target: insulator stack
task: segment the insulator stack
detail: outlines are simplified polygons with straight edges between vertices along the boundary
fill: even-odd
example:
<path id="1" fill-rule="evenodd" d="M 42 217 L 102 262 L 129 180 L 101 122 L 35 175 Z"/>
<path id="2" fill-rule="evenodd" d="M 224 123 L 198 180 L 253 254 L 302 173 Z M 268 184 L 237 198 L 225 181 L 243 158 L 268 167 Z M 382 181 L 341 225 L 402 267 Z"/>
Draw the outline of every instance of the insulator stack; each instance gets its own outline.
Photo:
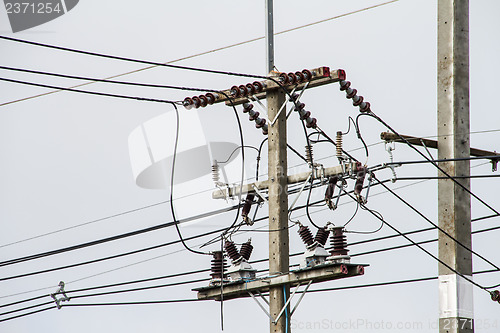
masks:
<path id="1" fill-rule="evenodd" d="M 253 109 L 253 104 L 247 102 L 243 104 L 243 112 L 249 114 L 249 119 L 250 121 L 254 121 L 256 125 L 254 126 L 257 128 L 262 128 L 262 131 L 264 135 L 268 135 L 268 126 L 266 123 L 266 119 L 258 117 L 261 114 Z"/>
<path id="2" fill-rule="evenodd" d="M 354 191 L 355 195 L 359 197 L 363 188 L 363 185 L 366 174 L 366 168 L 363 166 L 358 162 L 357 165 L 357 176 L 355 184 Z"/>
<path id="3" fill-rule="evenodd" d="M 230 92 L 231 96 L 236 98 L 239 97 L 244 97 L 254 95 L 263 91 L 264 87 L 264 86 L 261 82 L 255 81 L 255 82 L 237 86 L 236 85 L 231 87 Z"/>
<path id="4" fill-rule="evenodd" d="M 185 108 L 189 110 L 189 109 L 203 107 L 214 104 L 217 100 L 218 99 L 218 95 L 212 93 L 208 93 L 204 95 L 190 97 L 186 97 L 182 103 Z"/>
<path id="5" fill-rule="evenodd" d="M 326 243 L 328 239 L 330 231 L 324 227 L 318 229 L 314 239 L 314 241 L 323 246 L 325 246 Z"/>
<path id="6" fill-rule="evenodd" d="M 352 82 L 344 80 L 342 80 L 338 83 L 340 83 L 340 89 L 341 91 L 345 91 L 346 95 L 346 98 L 354 100 L 353 101 L 353 106 L 358 106 L 360 111 L 361 112 L 365 113 L 366 112 L 370 112 L 370 104 L 369 102 L 365 102 L 363 97 L 357 95 L 357 90 L 350 87 Z"/>
<path id="7" fill-rule="evenodd" d="M 295 72 L 285 73 L 284 72 L 279 74 L 279 79 L 281 83 L 286 85 L 291 84 L 303 83 L 312 79 L 312 74 L 310 70 L 304 69 L 305 70 Z"/>
<path id="8" fill-rule="evenodd" d="M 316 124 L 317 122 L 316 118 L 312 118 L 310 112 L 305 110 L 305 105 L 306 104 L 298 102 L 300 103 L 296 103 L 294 110 L 295 111 L 299 112 L 300 118 L 301 120 L 305 120 L 306 122 L 306 127 L 309 128 L 316 128 Z"/>
<path id="9" fill-rule="evenodd" d="M 212 167 L 212 178 L 215 184 L 219 183 L 220 179 L 219 168 L 218 164 L 216 160 L 214 160 L 211 169 Z"/>
<path id="10" fill-rule="evenodd" d="M 251 240 L 250 238 L 247 242 L 243 243 L 240 249 L 240 254 L 245 260 L 249 260 L 252 252 L 253 250 L 253 245 L 251 244 Z"/>
<path id="11" fill-rule="evenodd" d="M 309 165 L 313 165 L 313 149 L 312 145 L 308 145 L 304 147 L 306 148 L 305 149 L 306 159 Z"/>
<path id="12" fill-rule="evenodd" d="M 225 271 L 226 267 L 225 263 L 226 261 L 225 259 L 222 251 L 214 251 L 213 253 L 212 251 L 213 258 L 211 262 L 211 274 L 212 279 L 218 279 L 222 280 L 225 276 Z"/>
<path id="13" fill-rule="evenodd" d="M 347 248 L 346 237 L 344 234 L 344 228 L 343 226 L 333 227 L 333 233 L 331 237 L 331 244 L 332 248 L 330 251 L 331 255 L 335 257 L 336 256 L 346 256 L 349 251 Z"/>
<path id="14" fill-rule="evenodd" d="M 314 240 L 311 232 L 308 226 L 300 226 L 298 232 L 302 240 L 306 246 L 311 246 L 314 242 Z"/>
<path id="15" fill-rule="evenodd" d="M 250 211 L 251 207 L 253 203 L 254 195 L 249 193 L 246 197 L 245 200 L 245 202 L 242 208 L 242 215 L 243 217 L 247 217 Z"/>
<path id="16" fill-rule="evenodd" d="M 230 241 L 226 241 L 224 245 L 225 251 L 227 252 L 228 256 L 231 260 L 233 262 L 237 261 L 241 259 L 241 257 L 234 242 Z"/>
<path id="17" fill-rule="evenodd" d="M 342 148 L 343 140 L 343 136 L 341 131 L 338 131 L 336 134 L 336 152 L 337 158 L 342 159 L 343 157 L 343 146 Z"/>

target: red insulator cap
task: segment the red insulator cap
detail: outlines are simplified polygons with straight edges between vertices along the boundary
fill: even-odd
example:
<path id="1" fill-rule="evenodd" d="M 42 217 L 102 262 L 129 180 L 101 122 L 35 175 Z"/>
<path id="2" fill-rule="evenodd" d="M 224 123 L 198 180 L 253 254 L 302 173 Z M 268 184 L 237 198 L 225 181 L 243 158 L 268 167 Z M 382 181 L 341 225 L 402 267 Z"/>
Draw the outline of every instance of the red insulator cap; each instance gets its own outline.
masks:
<path id="1" fill-rule="evenodd" d="M 346 73 L 343 69 L 339 69 L 338 71 L 337 69 L 337 75 L 339 80 L 346 80 Z"/>

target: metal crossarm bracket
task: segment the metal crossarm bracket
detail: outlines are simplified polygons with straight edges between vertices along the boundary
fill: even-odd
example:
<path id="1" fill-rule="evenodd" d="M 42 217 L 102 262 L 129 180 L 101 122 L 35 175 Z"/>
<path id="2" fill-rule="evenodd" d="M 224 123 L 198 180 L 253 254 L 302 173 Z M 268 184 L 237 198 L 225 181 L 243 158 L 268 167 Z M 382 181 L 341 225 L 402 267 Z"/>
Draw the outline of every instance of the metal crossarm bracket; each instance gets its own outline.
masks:
<path id="1" fill-rule="evenodd" d="M 294 287 L 309 282 L 316 283 L 350 277 L 363 275 L 366 264 L 358 264 L 346 263 L 342 264 L 336 263 L 328 263 L 308 268 L 300 269 L 274 276 L 247 281 L 239 281 L 229 282 L 224 284 L 223 297 L 224 301 L 241 297 L 250 297 L 249 292 L 253 294 L 257 292 L 267 292 L 270 288 L 280 286 L 287 285 Z M 198 299 L 220 301 L 221 297 L 220 286 L 210 286 L 192 289 L 198 292 Z"/>
<path id="2" fill-rule="evenodd" d="M 54 293 L 50 294 L 50 295 L 54 300 L 58 309 L 62 309 L 60 308 L 62 307 L 60 303 L 65 301 L 69 301 L 70 299 L 65 292 L 64 287 L 65 287 L 65 283 L 62 281 L 60 281 L 58 290 Z M 60 293 L 63 296 L 59 298 L 57 298 L 57 297 Z"/>
<path id="3" fill-rule="evenodd" d="M 259 301 L 252 292 L 248 291 L 248 293 L 270 319 L 272 323 L 276 324 L 285 311 L 288 306 L 296 293 L 301 286 L 300 282 L 296 287 L 292 294 L 282 308 L 277 317 L 273 319 L 269 312 Z M 314 280 L 310 280 L 297 302 L 290 313 L 290 317 L 294 313 L 300 303 L 308 290 L 313 281 Z M 263 299 L 265 303 L 269 305 L 269 303 L 261 293 L 257 290 L 257 294 Z"/>

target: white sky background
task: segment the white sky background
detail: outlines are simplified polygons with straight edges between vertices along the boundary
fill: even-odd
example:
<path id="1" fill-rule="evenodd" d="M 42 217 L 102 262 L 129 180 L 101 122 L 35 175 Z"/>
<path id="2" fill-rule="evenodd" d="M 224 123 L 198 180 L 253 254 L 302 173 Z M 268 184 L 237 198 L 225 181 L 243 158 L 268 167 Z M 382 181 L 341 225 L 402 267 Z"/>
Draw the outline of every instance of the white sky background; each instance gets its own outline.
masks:
<path id="1" fill-rule="evenodd" d="M 145 190 L 136 186 L 131 172 L 127 143 L 129 133 L 140 124 L 171 109 L 168 105 L 63 92 L 0 107 L 0 213 L 2 245 L 169 199 L 167 190 Z M 437 0 L 403 0 L 388 5 L 275 37 L 276 67 L 285 72 L 324 66 L 345 69 L 353 87 L 371 103 L 373 111 L 402 134 L 436 136 L 436 36 Z M 264 35 L 264 1 L 227 1 L 207 2 L 190 0 L 181 2 L 82 1 L 66 15 L 28 31 L 12 34 L 5 10 L 0 8 L 0 31 L 7 36 L 102 53 L 161 62 L 166 62 Z M 0 332 L 127 332 L 220 331 L 219 302 L 109 307 L 75 307 L 52 310 L 0 324 Z M 292 318 L 296 332 L 309 332 L 307 322 L 412 323 L 422 323 L 422 332 L 434 332 L 438 313 L 436 280 L 428 282 L 308 294 Z M 209 258 L 182 251 L 179 244 L 118 259 L 9 281 L 0 281 L 0 304 L 56 291 L 59 280 L 66 281 L 68 290 L 209 268 Z M 473 0 L 470 4 L 471 131 L 500 130 L 500 117 L 495 107 L 500 66 L 499 20 L 500 4 L 497 0 Z M 101 78 L 144 67 L 135 64 L 0 41 L 0 65 Z M 0 261 L 77 244 L 154 225 L 171 220 L 169 205 L 160 205 L 153 208 L 9 246 L 0 248 Z M 437 263 L 416 247 L 357 257 L 352 261 L 371 264 L 364 276 L 314 285 L 314 289 L 433 276 L 437 275 Z M 171 228 L 0 269 L 0 278 L 93 259 L 176 240 L 175 229 Z M 275 32 L 377 4 L 383 1 L 276 1 L 275 6 Z M 338 89 L 338 84 L 307 90 L 302 100 L 328 134 L 347 129 L 347 116 L 357 116 L 357 111 Z M 265 53 L 263 40 L 177 63 L 188 66 L 265 75 Z M 129 81 L 222 89 L 254 80 L 250 79 L 158 68 L 120 78 Z M 224 302 L 225 332 L 268 331 L 268 319 L 251 299 Z M 403 232 L 430 226 L 388 193 L 371 197 L 368 204 Z M 239 143 L 237 127 L 232 110 L 221 105 L 199 110 L 208 139 Z M 130 293 L 73 300 L 69 303 L 94 303 L 193 298 L 197 295 L 189 289 L 207 284 L 201 283 Z M 437 224 L 436 181 L 429 181 L 397 191 Z M 486 293 L 474 288 L 477 332 L 498 332 L 490 324 L 499 321 L 500 305 L 491 301 Z M 194 95 L 188 92 L 94 84 L 88 90 L 174 100 Z M 499 264 L 498 230 L 473 236 L 474 249 Z M 50 90 L 0 82 L 0 104 Z M 232 224 L 234 215 L 230 212 L 182 229 L 186 237 Z M 472 191 L 499 209 L 496 179 L 472 180 Z M 321 211 L 312 215 L 318 225 L 330 221 L 340 224 L 347 221 L 356 207 L 349 202 L 334 212 Z M 471 147 L 499 151 L 500 132 L 471 134 Z M 246 233 L 234 238 L 241 243 L 251 236 L 255 247 L 252 259 L 267 258 L 267 233 Z M 64 86 L 81 82 L 2 71 L 0 76 Z M 362 135 L 368 144 L 377 143 L 384 128 L 373 120 L 361 118 Z M 258 145 L 263 137 L 239 108 L 246 144 Z M 289 143 L 302 153 L 304 144 L 302 131 L 294 117 L 289 118 Z M 356 230 L 374 230 L 379 224 L 370 214 L 361 211 L 349 226 Z M 351 247 L 352 254 L 406 243 L 404 238 Z M 397 169 L 399 176 L 436 176 L 432 167 L 409 166 Z M 370 148 L 369 166 L 389 161 L 382 143 Z M 395 160 L 416 160 L 421 158 L 407 147 L 396 146 Z M 291 253 L 304 250 L 295 229 L 290 230 Z M 485 285 L 499 284 L 498 274 L 476 276 L 475 280 Z M 391 234 L 387 227 L 375 235 L 349 235 L 349 242 Z M 206 273 L 144 284 L 149 285 L 209 277 Z M 248 177 L 254 174 L 255 151 L 246 150 Z M 72 281 L 159 256 L 163 257 L 76 282 Z M 473 200 L 472 218 L 490 214 L 488 210 Z M 345 140 L 346 151 L 361 147 L 353 132 Z M 474 230 L 498 225 L 498 218 L 473 223 Z M 335 151 L 327 146 L 316 149 L 315 158 L 329 157 Z M 489 164 L 473 168 L 472 174 L 491 174 Z M 435 231 L 413 236 L 414 241 L 437 237 Z M 210 211 L 210 200 L 189 203 Z M 490 269 L 484 262 L 474 260 L 474 270 Z M 299 165 L 301 161 L 290 152 L 289 166 Z M 47 287 L 51 288 L 11 297 L 4 296 Z M 324 159 L 325 166 L 337 165 L 336 158 Z M 352 152 L 358 159 L 365 159 L 363 149 Z M 381 180 L 391 176 L 388 170 L 377 173 Z M 402 181 L 389 185 L 394 188 L 411 183 Z M 188 242 L 192 247 L 210 238 Z M 424 246 L 436 253 L 435 242 Z M 327 324 L 317 331 L 334 331 Z M 371 194 L 382 192 L 382 188 L 373 188 Z M 365 331 L 366 325 L 349 331 Z M 208 189 L 193 187 L 193 192 Z"/>

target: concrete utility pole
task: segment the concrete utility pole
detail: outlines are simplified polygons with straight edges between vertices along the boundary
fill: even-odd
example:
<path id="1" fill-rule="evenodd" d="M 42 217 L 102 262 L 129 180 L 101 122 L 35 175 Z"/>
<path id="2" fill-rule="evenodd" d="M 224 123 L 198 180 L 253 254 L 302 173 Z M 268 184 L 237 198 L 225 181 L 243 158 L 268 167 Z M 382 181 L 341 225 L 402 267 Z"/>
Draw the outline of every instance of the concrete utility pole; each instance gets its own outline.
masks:
<path id="1" fill-rule="evenodd" d="M 269 211 L 269 230 L 280 230 L 269 232 L 269 276 L 278 273 L 287 273 L 289 269 L 289 249 L 288 216 L 287 169 L 287 142 L 286 119 L 286 110 L 282 110 L 273 126 L 269 123 L 268 142 Z M 274 68 L 274 44 L 273 21 L 273 0 L 266 0 L 266 34 L 267 68 L 268 74 L 271 75 Z M 290 285 L 269 288 L 269 312 L 272 318 L 277 318 L 290 295 Z M 266 95 L 268 111 L 268 119 L 275 119 L 281 106 L 285 101 L 285 93 L 279 88 L 268 91 Z M 289 305 L 284 313 L 276 323 L 270 322 L 270 333 L 280 333 L 290 332 L 290 316 Z"/>
<path id="2" fill-rule="evenodd" d="M 470 156 L 469 125 L 469 22 L 468 16 L 469 8 L 469 0 L 438 0 L 438 155 L 438 159 L 465 158 Z M 472 285 L 454 272 L 440 264 L 439 269 L 439 299 L 440 303 L 439 332 L 474 332 L 473 322 Z M 441 178 L 438 182 L 438 216 L 439 226 L 468 248 L 471 248 L 471 207 L 470 194 L 451 180 Z M 442 233 L 438 234 L 439 258 L 459 273 L 472 279 L 472 254 Z M 470 176 L 470 161 L 465 161 L 439 162 L 440 167 L 451 176 Z M 462 177 L 459 181 L 470 190 L 470 180 Z"/>

